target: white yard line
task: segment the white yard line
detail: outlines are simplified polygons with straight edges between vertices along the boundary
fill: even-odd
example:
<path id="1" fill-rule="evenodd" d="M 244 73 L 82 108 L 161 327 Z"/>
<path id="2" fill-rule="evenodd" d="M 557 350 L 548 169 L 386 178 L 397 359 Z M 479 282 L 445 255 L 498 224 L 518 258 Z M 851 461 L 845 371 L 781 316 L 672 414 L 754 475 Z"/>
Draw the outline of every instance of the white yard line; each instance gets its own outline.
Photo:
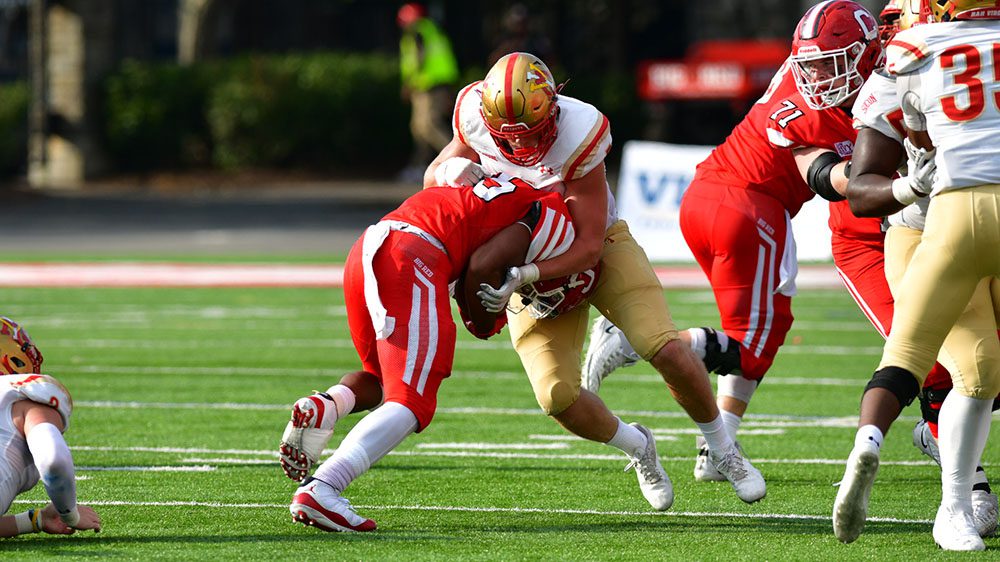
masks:
<path id="1" fill-rule="evenodd" d="M 489 458 L 539 460 L 589 460 L 623 462 L 625 458 L 620 454 L 580 454 L 513 452 L 499 452 L 495 449 L 508 449 L 514 451 L 529 449 L 525 444 L 475 443 L 446 443 L 437 445 L 460 446 L 466 450 L 459 451 L 439 450 L 406 450 L 389 452 L 389 456 L 414 457 Z M 223 455 L 211 458 L 183 458 L 181 462 L 207 465 L 218 464 L 274 464 L 277 454 L 277 450 L 213 449 L 208 448 L 156 447 L 80 446 L 75 445 L 70 447 L 74 451 L 123 452 L 139 452 L 169 454 L 198 454 Z M 756 464 L 796 465 L 843 465 L 847 459 L 831 458 L 791 459 L 786 458 L 772 459 L 755 457 L 752 461 Z M 932 460 L 902 461 L 882 460 L 881 465 L 910 466 L 933 466 Z M 664 462 L 690 462 L 693 456 L 660 457 Z M 268 458 L 258 459 L 235 458 L 244 456 L 260 456 Z M 327 449 L 322 452 L 324 456 L 331 454 L 335 449 Z M 434 449 L 435 444 L 431 443 L 425 448 Z M 990 462 L 983 465 L 990 466 Z"/>
<path id="2" fill-rule="evenodd" d="M 344 369 L 245 367 L 202 367 L 198 366 L 184 367 L 161 366 L 77 365 L 63 365 L 58 368 L 60 373 L 120 374 L 132 376 L 143 375 L 210 375 L 221 376 L 234 375 L 258 377 L 278 376 L 282 377 L 295 376 L 329 376 L 338 378 L 344 374 Z M 801 386 L 848 386 L 861 388 L 867 381 L 867 376 L 860 372 L 861 376 L 855 378 L 783 376 L 767 376 L 766 381 L 768 386 L 778 385 Z M 481 379 L 512 380 L 527 379 L 526 375 L 519 371 L 473 371 L 457 370 L 452 373 L 452 377 Z M 625 370 L 617 372 L 613 375 L 614 380 L 619 381 L 654 384 L 664 384 L 659 374 L 634 372 Z"/>
<path id="3" fill-rule="evenodd" d="M 0 286 L 19 287 L 341 287 L 343 282 L 343 265 L 271 264 L 213 264 L 191 263 L 111 262 L 97 263 L 0 263 Z M 707 279 L 699 268 L 691 266 L 654 267 L 662 286 L 669 288 L 708 288 Z M 842 284 L 833 267 L 828 265 L 800 267 L 796 282 L 799 288 L 841 288 Z"/>
<path id="4" fill-rule="evenodd" d="M 444 512 L 549 514 L 646 517 L 732 518 L 822 521 L 830 521 L 830 515 L 766 513 L 671 511 L 662 512 L 654 511 L 628 511 L 583 509 L 512 507 L 433 506 L 421 505 L 359 505 L 355 508 L 366 510 L 394 510 Z M 288 510 L 288 504 L 206 502 L 192 501 L 146 501 L 140 502 L 113 500 L 97 500 L 82 498 L 79 503 L 93 506 L 156 507 L 193 507 L 235 509 L 275 509 Z M 886 517 L 868 517 L 868 522 L 875 522 L 930 525 L 934 521 L 927 519 L 906 519 Z M 35 504 L 36 500 L 13 500 L 17 504 Z"/>

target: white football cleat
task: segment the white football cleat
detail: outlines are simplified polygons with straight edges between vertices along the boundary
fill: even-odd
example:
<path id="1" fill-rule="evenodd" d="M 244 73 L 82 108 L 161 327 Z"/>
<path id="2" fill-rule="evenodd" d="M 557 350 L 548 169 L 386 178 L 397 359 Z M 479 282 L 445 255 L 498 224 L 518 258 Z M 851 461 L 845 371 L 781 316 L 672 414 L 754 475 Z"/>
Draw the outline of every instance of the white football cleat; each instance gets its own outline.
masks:
<path id="1" fill-rule="evenodd" d="M 973 520 L 971 510 L 964 510 L 955 506 L 949 506 L 941 505 L 936 516 L 932 533 L 936 544 L 944 550 L 957 551 L 978 551 L 985 550 L 985 544 L 976 529 Z"/>
<path id="2" fill-rule="evenodd" d="M 844 477 L 840 484 L 833 511 L 833 526 L 836 537 L 843 543 L 853 542 L 860 536 L 866 521 L 869 498 L 880 462 L 879 449 L 875 443 L 865 443 L 855 446 L 848 458 Z"/>
<path id="3" fill-rule="evenodd" d="M 696 443 L 698 452 L 694 469 L 694 476 L 695 480 L 700 482 L 725 481 L 727 480 L 723 474 L 719 472 L 709 458 L 709 449 L 703 436 L 696 436 Z"/>
<path id="4" fill-rule="evenodd" d="M 629 456 L 630 462 L 625 468 L 626 472 L 634 467 L 636 472 L 640 488 L 644 496 L 653 508 L 659 511 L 667 510 L 672 504 L 674 497 L 672 484 L 661 464 L 656 449 L 655 438 L 648 429 L 637 423 L 630 424 L 646 436 L 647 443 L 643 451 L 636 457 Z"/>
<path id="5" fill-rule="evenodd" d="M 623 332 L 603 316 L 599 316 L 594 322 L 591 330 L 589 343 L 582 369 L 581 385 L 584 389 L 597 394 L 602 382 L 610 373 L 619 368 L 634 365 L 641 359 L 628 342 Z"/>
<path id="6" fill-rule="evenodd" d="M 766 483 L 760 471 L 753 466 L 738 447 L 734 444 L 730 449 L 718 455 L 709 450 L 709 459 L 720 474 L 724 476 L 731 484 L 740 499 L 747 503 L 754 503 L 766 496 Z"/>
<path id="7" fill-rule="evenodd" d="M 294 521 L 330 532 L 360 532 L 375 531 L 376 523 L 372 520 L 359 516 L 354 510 L 349 501 L 341 496 L 335 489 L 321 481 L 313 479 L 309 479 L 296 490 L 289 508 Z"/>
<path id="8" fill-rule="evenodd" d="M 972 516 L 974 525 L 978 533 L 982 537 L 988 537 L 992 536 L 996 533 L 998 525 L 998 515 L 1000 515 L 1000 507 L 998 507 L 998 496 L 984 490 L 973 490 L 972 495 Z"/>
<path id="9" fill-rule="evenodd" d="M 296 481 L 302 481 L 307 477 L 311 468 L 317 461 L 332 436 L 337 418 L 336 404 L 327 393 L 317 393 L 297 400 L 293 407 L 291 419 L 285 429 L 279 449 L 280 463 L 287 477 Z"/>
<path id="10" fill-rule="evenodd" d="M 925 420 L 921 419 L 916 424 L 912 433 L 914 446 L 918 448 L 923 454 L 929 457 L 933 460 L 940 466 L 941 462 L 940 453 L 937 442 L 932 433 L 929 426 Z"/>

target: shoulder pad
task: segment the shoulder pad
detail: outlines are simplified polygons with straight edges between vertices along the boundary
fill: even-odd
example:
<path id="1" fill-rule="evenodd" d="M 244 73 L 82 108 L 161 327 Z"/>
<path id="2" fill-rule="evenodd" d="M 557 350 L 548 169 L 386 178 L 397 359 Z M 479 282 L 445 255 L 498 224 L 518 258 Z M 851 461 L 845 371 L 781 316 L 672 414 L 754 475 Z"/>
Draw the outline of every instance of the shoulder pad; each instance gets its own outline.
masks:
<path id="1" fill-rule="evenodd" d="M 30 374 L 26 375 L 9 375 L 8 385 L 24 399 L 52 407 L 58 411 L 63 421 L 63 432 L 68 426 L 73 405 L 71 395 L 64 385 L 52 376 L 41 374 Z"/>
<path id="2" fill-rule="evenodd" d="M 905 74 L 915 71 L 929 62 L 931 58 L 931 48 L 927 43 L 925 34 L 921 33 L 923 25 L 898 33 L 886 47 L 886 71 L 893 75 Z"/>

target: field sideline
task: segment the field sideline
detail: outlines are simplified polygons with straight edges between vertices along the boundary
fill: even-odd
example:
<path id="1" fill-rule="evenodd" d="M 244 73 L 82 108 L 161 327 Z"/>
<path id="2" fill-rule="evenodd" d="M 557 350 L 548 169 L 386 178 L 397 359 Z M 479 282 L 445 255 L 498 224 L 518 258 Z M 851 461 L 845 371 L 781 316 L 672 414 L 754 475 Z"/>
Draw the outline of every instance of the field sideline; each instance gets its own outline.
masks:
<path id="1" fill-rule="evenodd" d="M 797 321 L 779 358 L 751 406 L 740 437 L 744 447 L 769 481 L 768 497 L 753 506 L 740 503 L 728 485 L 693 481 L 694 429 L 650 367 L 638 366 L 614 374 L 601 394 L 622 419 L 647 424 L 656 435 L 661 458 L 674 483 L 677 498 L 670 512 L 653 513 L 639 494 L 634 474 L 621 472 L 627 461 L 610 448 L 571 437 L 538 411 L 518 359 L 503 335 L 485 343 L 460 333 L 454 373 L 441 387 L 439 410 L 431 427 L 408 440 L 349 488 L 346 496 L 380 527 L 370 535 L 330 535 L 292 524 L 286 507 L 295 486 L 278 469 L 275 450 L 292 401 L 314 389 L 325 389 L 357 364 L 347 331 L 342 292 L 332 287 L 67 287 L 3 286 L 3 311 L 28 329 L 46 357 L 45 371 L 62 379 L 72 391 L 77 405 L 67 435 L 78 467 L 80 500 L 98 508 L 106 525 L 102 534 L 61 537 L 34 535 L 5 541 L 4 550 L 21 558 L 231 559 L 484 560 L 758 560 L 949 559 L 934 546 L 929 527 L 940 495 L 938 468 L 911 445 L 910 430 L 919 412 L 912 406 L 888 437 L 866 532 L 854 545 L 838 544 L 829 525 L 832 503 L 852 441 L 860 393 L 880 354 L 881 340 L 842 288 L 804 289 L 793 305 Z M 718 324 L 711 293 L 700 288 L 666 292 L 679 327 Z M 41 487 L 17 498 L 16 511 L 44 501 Z M 984 459 L 988 472 L 996 472 L 1000 451 L 991 442 Z M 356 420 L 349 418 L 336 429 L 332 449 Z M 1000 539 L 992 538 L 984 557 L 998 557 Z"/>

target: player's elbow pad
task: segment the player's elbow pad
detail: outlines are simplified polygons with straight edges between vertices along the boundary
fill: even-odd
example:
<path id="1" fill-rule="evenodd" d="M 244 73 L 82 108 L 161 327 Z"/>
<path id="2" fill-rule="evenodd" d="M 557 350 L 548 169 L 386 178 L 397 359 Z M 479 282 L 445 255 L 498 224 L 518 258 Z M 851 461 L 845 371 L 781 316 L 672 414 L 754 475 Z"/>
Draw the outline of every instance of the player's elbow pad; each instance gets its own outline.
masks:
<path id="1" fill-rule="evenodd" d="M 807 183 L 811 190 L 822 198 L 832 202 L 841 201 L 846 198 L 839 194 L 833 187 L 831 177 L 832 170 L 837 164 L 841 162 L 841 158 L 834 152 L 825 152 L 821 154 L 811 163 L 807 172 Z"/>

